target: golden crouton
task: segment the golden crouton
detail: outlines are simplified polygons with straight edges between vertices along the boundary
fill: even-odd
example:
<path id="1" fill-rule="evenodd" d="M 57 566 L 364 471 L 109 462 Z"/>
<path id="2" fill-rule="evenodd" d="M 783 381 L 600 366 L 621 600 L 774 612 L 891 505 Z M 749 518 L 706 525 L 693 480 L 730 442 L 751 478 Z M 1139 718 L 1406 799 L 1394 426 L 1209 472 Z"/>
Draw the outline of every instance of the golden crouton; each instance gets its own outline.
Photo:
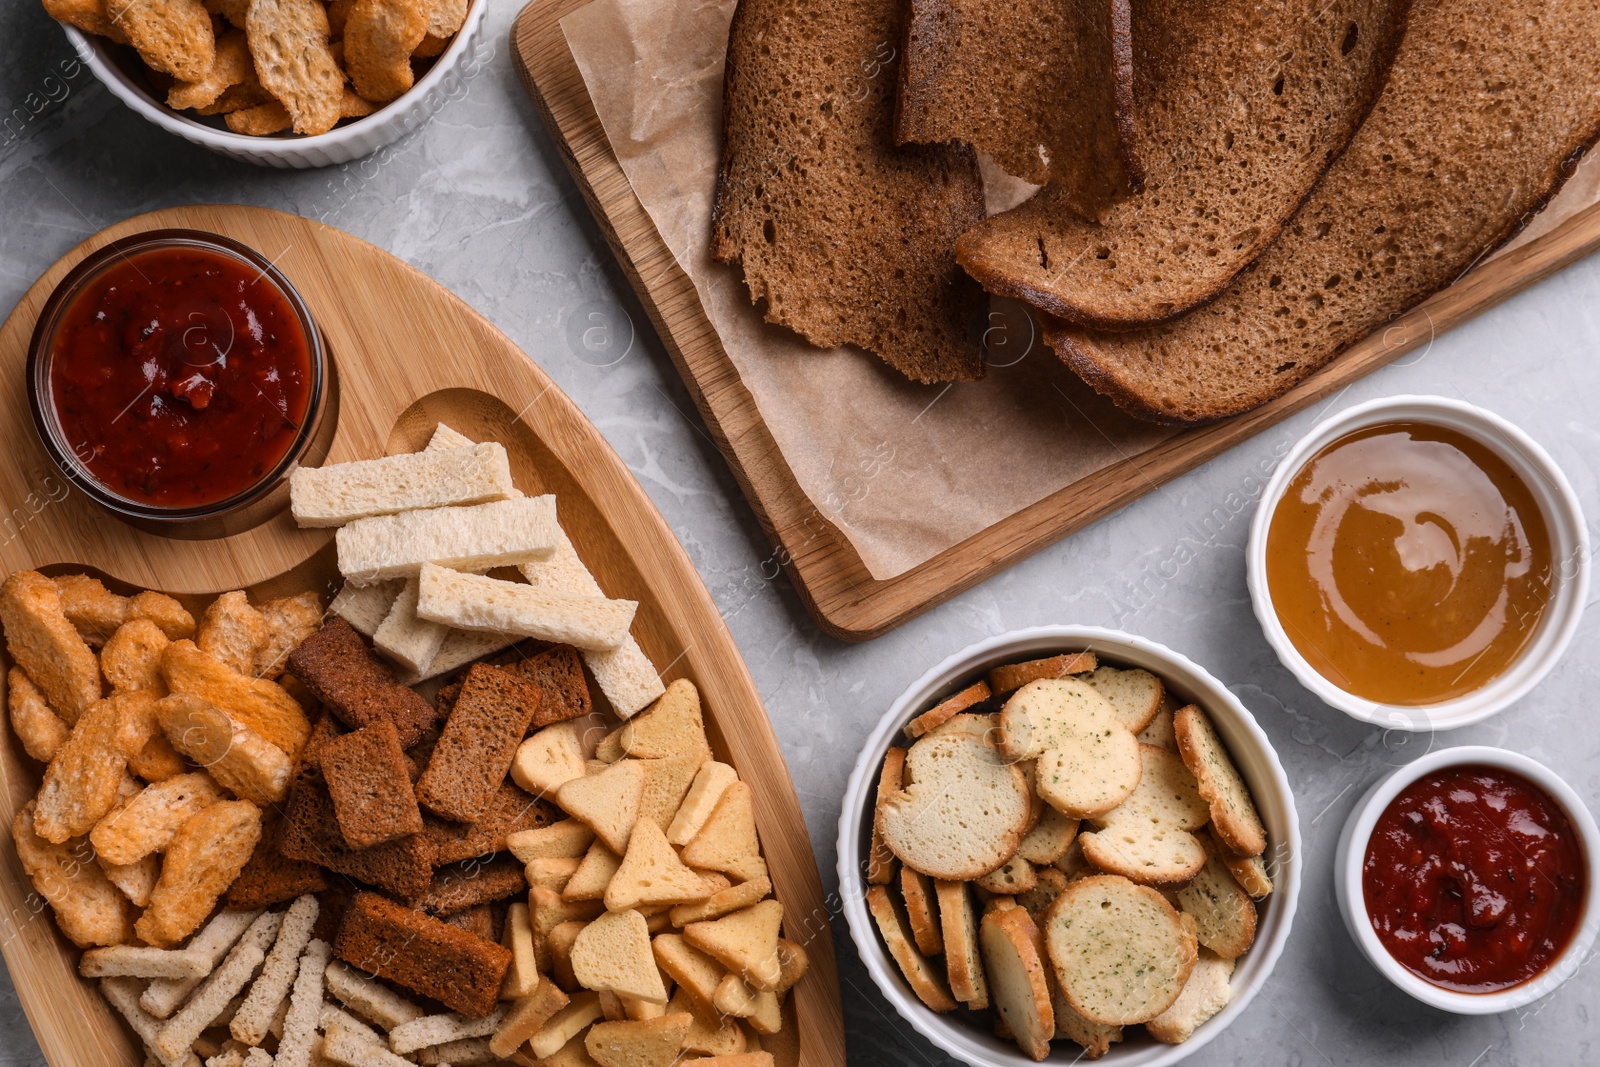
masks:
<path id="1" fill-rule="evenodd" d="M 128 900 L 116 889 L 96 862 L 88 840 L 81 838 L 54 845 L 35 834 L 35 806 L 31 801 L 18 812 L 11 829 L 18 856 L 36 891 L 54 907 L 57 923 L 63 934 L 78 947 L 117 945 L 129 941 L 133 935 L 133 910 Z"/>
<path id="2" fill-rule="evenodd" d="M 128 768 L 135 775 L 146 782 L 158 783 L 187 772 L 189 767 L 164 735 L 159 733 L 150 739 L 139 753 L 129 759 Z"/>
<path id="3" fill-rule="evenodd" d="M 345 78 L 329 47 L 330 25 L 325 6 L 317 0 L 253 0 L 247 16 L 247 32 L 257 74 L 265 87 L 281 102 L 292 119 L 294 132 L 312 136 L 329 131 L 337 122 Z M 405 61 L 409 72 L 409 50 Z"/>
<path id="4" fill-rule="evenodd" d="M 170 641 L 158 625 L 149 619 L 139 618 L 125 623 L 106 641 L 101 654 L 101 671 L 114 691 L 149 691 L 158 698 L 167 694 L 167 687 L 161 675 L 161 656 Z"/>
<path id="5" fill-rule="evenodd" d="M 146 692 L 118 693 L 90 706 L 48 766 L 36 801 L 35 828 L 41 837 L 58 844 L 87 833 L 116 804 L 118 788 L 124 776 L 129 757 L 138 754 L 156 730 L 156 699 Z"/>
<path id="6" fill-rule="evenodd" d="M 189 772 L 162 783 L 146 786 L 119 804 L 94 826 L 89 839 L 102 861 L 117 865 L 126 865 L 166 848 L 179 829 L 189 818 L 222 799 L 223 794 L 216 782 L 206 772 Z"/>
<path id="7" fill-rule="evenodd" d="M 294 596 L 277 598 L 262 605 L 260 612 L 266 622 L 266 641 L 258 650 L 252 674 L 274 680 L 284 673 L 289 654 L 305 640 L 320 629 L 324 618 L 324 610 L 320 597 L 313 591 Z"/>
<path id="8" fill-rule="evenodd" d="M 215 41 L 210 15 L 200 0 L 163 0 L 159 4 L 146 0 L 107 0 L 107 12 L 114 23 L 121 27 L 146 64 L 152 69 L 184 81 L 196 81 L 203 77 L 214 61 Z"/>
<path id="9" fill-rule="evenodd" d="M 185 694 L 174 694 L 159 701 L 160 724 L 168 739 L 176 749 L 206 769 L 217 782 L 238 796 L 262 804 L 275 804 L 285 797 L 294 764 L 284 752 L 222 710 L 200 698 Z"/>
<path id="10" fill-rule="evenodd" d="M 88 33 L 107 37 L 119 43 L 127 43 L 126 36 L 107 14 L 105 0 L 44 0 L 44 8 L 51 17 Z"/>
<path id="11" fill-rule="evenodd" d="M 261 814 L 259 808 L 245 800 L 215 802 L 185 822 L 166 849 L 160 878 L 135 929 L 137 936 L 155 947 L 170 947 L 190 935 L 211 912 L 219 895 L 231 885 L 254 850 L 261 833 Z"/>
<path id="12" fill-rule="evenodd" d="M 195 81 L 179 81 L 168 91 L 167 106 L 177 110 L 202 107 L 213 104 L 228 88 L 241 83 L 253 73 L 253 65 L 245 35 L 241 30 L 233 29 L 224 32 L 217 42 L 214 60 L 203 77 Z"/>
<path id="13" fill-rule="evenodd" d="M 154 888 L 158 881 L 161 867 L 161 857 L 156 853 L 151 853 L 132 863 L 120 865 L 109 864 L 102 855 L 96 860 L 109 881 L 135 906 L 140 907 L 147 905 Z"/>
<path id="14" fill-rule="evenodd" d="M 70 727 L 101 694 L 100 670 L 94 655 L 65 614 L 56 584 L 35 571 L 21 571 L 11 574 L 0 587 L 0 623 L 4 628 L 7 647 L 15 664 L 21 667 L 45 694 L 50 704 Z"/>
<path id="15" fill-rule="evenodd" d="M 310 733 L 311 725 L 301 707 L 281 686 L 269 681 L 248 677 L 230 669 L 204 653 L 190 641 L 176 641 L 163 652 L 163 676 L 172 693 L 196 696 L 228 713 L 234 719 L 283 751 L 292 760 L 296 758 Z M 174 746 L 183 752 L 183 746 L 174 741 Z"/>
<path id="16" fill-rule="evenodd" d="M 129 608 L 128 598 L 113 593 L 99 580 L 87 575 L 77 574 L 57 576 L 54 580 L 66 616 L 85 641 L 93 647 L 100 647 L 127 619 Z"/>
<path id="17" fill-rule="evenodd" d="M 176 641 L 192 637 L 196 629 L 196 624 L 191 614 L 175 598 L 153 591 L 147 591 L 134 595 L 129 602 L 128 619 L 144 618 L 156 623 L 170 640 Z"/>
<path id="18" fill-rule="evenodd" d="M 47 764 L 70 734 L 68 727 L 50 706 L 46 697 L 21 668 L 12 667 L 7 676 L 7 701 L 12 728 L 30 756 Z"/>
<path id="19" fill-rule="evenodd" d="M 222 593 L 207 609 L 200 622 L 195 641 L 200 650 L 235 672 L 254 676 L 257 654 L 266 643 L 268 631 L 267 623 L 260 611 L 250 604 L 245 593 L 240 590 Z"/>
<path id="20" fill-rule="evenodd" d="M 363 98 L 377 102 L 393 100 L 411 88 L 414 76 L 409 59 L 427 35 L 432 6 L 431 0 L 356 0 L 349 13 L 344 32 L 346 67 L 355 89 Z"/>

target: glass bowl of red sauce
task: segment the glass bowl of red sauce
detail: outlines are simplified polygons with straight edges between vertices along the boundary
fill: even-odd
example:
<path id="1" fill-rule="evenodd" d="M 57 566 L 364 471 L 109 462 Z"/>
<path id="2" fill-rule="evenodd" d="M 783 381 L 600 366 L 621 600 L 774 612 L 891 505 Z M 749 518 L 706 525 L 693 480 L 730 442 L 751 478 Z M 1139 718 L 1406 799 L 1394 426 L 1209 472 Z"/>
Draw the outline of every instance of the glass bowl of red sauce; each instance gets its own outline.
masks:
<path id="1" fill-rule="evenodd" d="M 1357 805 L 1341 833 L 1335 860 L 1336 895 L 1347 927 L 1368 960 L 1394 984 L 1421 1002 L 1459 1014 L 1490 1014 L 1516 1009 L 1548 994 L 1579 969 L 1600 927 L 1594 889 L 1600 881 L 1600 831 L 1578 795 L 1552 771 L 1526 756 L 1496 748 L 1467 746 L 1434 751 L 1380 780 Z"/>
<path id="2" fill-rule="evenodd" d="M 27 371 L 32 411 L 42 443 L 69 480 L 113 514 L 142 530 L 189 539 L 224 536 L 251 528 L 280 511 L 287 502 L 287 474 L 333 427 L 323 416 L 331 386 L 325 345 L 306 304 L 286 277 L 261 253 L 229 238 L 197 231 L 168 229 L 125 237 L 90 254 L 63 279 L 45 305 L 33 334 Z"/>

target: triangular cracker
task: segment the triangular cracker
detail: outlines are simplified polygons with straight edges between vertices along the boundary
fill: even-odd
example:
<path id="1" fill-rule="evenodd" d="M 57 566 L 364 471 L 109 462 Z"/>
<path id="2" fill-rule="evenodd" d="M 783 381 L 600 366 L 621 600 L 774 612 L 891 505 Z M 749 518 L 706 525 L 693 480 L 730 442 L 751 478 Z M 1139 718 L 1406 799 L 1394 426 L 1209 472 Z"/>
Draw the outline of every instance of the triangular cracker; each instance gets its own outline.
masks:
<path id="1" fill-rule="evenodd" d="M 558 802 L 565 811 L 591 828 L 599 839 L 620 856 L 626 852 L 629 837 L 639 812 L 645 777 L 645 769 L 640 762 L 629 760 L 617 763 L 598 773 L 565 783 L 558 792 Z"/>
<path id="2" fill-rule="evenodd" d="M 668 842 L 660 826 L 647 819 L 640 819 L 634 829 L 626 855 L 604 892 L 606 907 L 612 911 L 658 904 L 676 904 L 703 900 L 711 894 L 711 888 L 702 877 L 685 865 Z"/>
<path id="3" fill-rule="evenodd" d="M 729 785 L 701 831 L 683 849 L 682 856 L 685 863 L 695 867 L 721 871 L 741 881 L 750 881 L 766 875 L 766 865 L 761 856 L 755 823 L 751 790 L 746 783 L 736 781 Z"/>
<path id="4" fill-rule="evenodd" d="M 773 989 L 779 981 L 781 968 L 777 946 L 783 915 L 783 905 L 775 900 L 767 900 L 718 920 L 691 924 L 684 929 L 684 936 L 691 945 L 709 954 L 759 989 Z"/>

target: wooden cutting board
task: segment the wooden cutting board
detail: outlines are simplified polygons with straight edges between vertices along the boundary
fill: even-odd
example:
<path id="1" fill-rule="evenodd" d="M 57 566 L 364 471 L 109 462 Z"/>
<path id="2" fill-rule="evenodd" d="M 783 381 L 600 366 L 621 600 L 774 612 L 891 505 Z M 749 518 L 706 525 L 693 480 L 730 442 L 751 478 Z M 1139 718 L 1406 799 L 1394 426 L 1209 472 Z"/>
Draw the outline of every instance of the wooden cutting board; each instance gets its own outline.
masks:
<path id="1" fill-rule="evenodd" d="M 327 461 L 338 462 L 420 449 L 441 420 L 477 440 L 498 440 L 508 448 L 516 484 L 530 494 L 555 493 L 562 524 L 607 594 L 640 601 L 632 632 L 667 680 L 690 678 L 702 692 L 709 734 L 719 759 L 732 764 L 754 791 L 761 843 L 786 912 L 785 934 L 805 945 L 812 966 L 787 1003 L 785 1034 L 764 1041 L 782 1064 L 833 1067 L 844 1064 L 842 1017 L 827 909 L 812 848 L 788 771 L 757 691 L 719 612 L 670 529 L 623 463 L 575 405 L 511 341 L 444 288 L 398 259 L 354 237 L 304 218 L 246 206 L 181 207 L 138 216 L 98 233 L 63 257 L 32 286 L 0 330 L 0 486 L 7 509 L 0 538 L 0 572 L 39 567 L 52 574 L 90 570 L 127 593 L 130 585 L 178 594 L 192 610 L 220 591 L 245 588 L 255 597 L 337 587 L 330 530 L 299 531 L 286 513 L 247 533 L 216 541 L 177 541 L 144 534 L 109 518 L 57 474 L 36 437 L 23 380 L 27 346 L 37 315 L 58 280 L 90 251 L 127 234 L 166 227 L 194 228 L 230 236 L 266 254 L 298 288 L 323 331 L 338 377 L 337 425 Z M 137 1041 L 75 969 L 78 952 L 59 934 L 8 843 L 0 852 L 0 943 L 22 1004 L 51 1067 L 142 1063 Z M 39 787 L 41 767 L 27 757 L 9 728 L 0 731 L 0 812 L 6 828 Z"/>
<path id="2" fill-rule="evenodd" d="M 534 0 L 523 9 L 512 31 L 513 52 L 524 83 L 604 234 L 656 329 L 806 606 L 824 630 L 846 641 L 874 638 L 1098 519 L 1402 355 L 1600 247 L 1600 183 L 1587 181 L 1559 199 L 1533 227 L 1541 232 L 1475 268 L 1461 280 L 1342 356 L 1291 392 L 1258 410 L 1214 426 L 1183 432 L 1139 453 L 1114 452 L 1108 465 L 895 577 L 879 581 L 870 574 L 850 542 L 823 518 L 798 483 L 701 306 L 694 286 L 669 252 L 616 160 L 558 23 L 589 0 Z M 1063 447 L 1106 448 L 1092 433 L 1082 441 L 1063 441 Z M 1549 217 L 1560 213 L 1562 222 L 1549 227 Z"/>

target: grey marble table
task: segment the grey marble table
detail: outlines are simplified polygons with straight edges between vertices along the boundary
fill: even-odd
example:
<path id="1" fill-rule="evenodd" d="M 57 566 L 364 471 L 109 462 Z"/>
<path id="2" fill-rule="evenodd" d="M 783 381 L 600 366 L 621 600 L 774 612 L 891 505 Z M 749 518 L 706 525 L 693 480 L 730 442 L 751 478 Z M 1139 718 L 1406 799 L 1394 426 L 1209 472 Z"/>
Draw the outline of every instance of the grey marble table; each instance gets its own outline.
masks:
<path id="1" fill-rule="evenodd" d="M 865 645 L 842 645 L 817 631 L 784 578 L 772 576 L 769 547 L 603 242 L 515 75 L 506 41 L 516 8 L 497 0 L 484 34 L 493 57 L 431 123 L 376 161 L 328 171 L 279 172 L 228 162 L 148 126 L 97 84 L 34 0 L 11 0 L 0 11 L 0 310 L 9 309 L 43 269 L 93 231 L 144 210 L 192 202 L 245 202 L 316 217 L 385 248 L 441 281 L 504 331 L 566 390 L 613 444 L 671 524 L 716 600 L 762 692 L 794 778 L 825 881 L 832 889 L 838 803 L 860 742 L 898 692 L 932 663 L 969 642 L 1016 627 L 1065 621 L 1123 627 L 1187 653 L 1227 683 L 1268 732 L 1293 782 L 1306 844 L 1305 883 L 1294 933 L 1271 981 L 1232 1028 L 1188 1062 L 1311 1065 L 1400 1063 L 1452 1067 L 1600 1062 L 1600 973 L 1589 967 L 1555 994 L 1519 1013 L 1465 1020 L 1422 1007 L 1395 991 L 1357 954 L 1336 913 L 1329 874 L 1338 830 L 1365 783 L 1432 746 L 1480 743 L 1508 746 L 1550 764 L 1593 804 L 1600 795 L 1600 733 L 1587 718 L 1600 690 L 1600 615 L 1590 612 L 1565 660 L 1532 695 L 1492 722 L 1445 736 L 1392 736 L 1354 723 L 1305 692 L 1278 663 L 1253 622 L 1244 581 L 1244 548 L 1253 501 L 1241 510 L 1228 501 L 1324 412 L 1387 393 L 1434 392 L 1483 404 L 1521 424 L 1565 467 L 1591 519 L 1600 517 L 1600 363 L 1600 258 L 1576 266 L 1355 386 L 891 634 Z M 949 1061 L 894 1015 L 861 966 L 839 920 L 835 930 L 852 1064 L 935 1064 Z M 31 1067 L 44 1062 L 7 979 L 0 977 L 0 1066 Z M 620 343 L 639 324 L 630 354 L 613 364 L 568 341 L 570 323 L 606 315 Z"/>

